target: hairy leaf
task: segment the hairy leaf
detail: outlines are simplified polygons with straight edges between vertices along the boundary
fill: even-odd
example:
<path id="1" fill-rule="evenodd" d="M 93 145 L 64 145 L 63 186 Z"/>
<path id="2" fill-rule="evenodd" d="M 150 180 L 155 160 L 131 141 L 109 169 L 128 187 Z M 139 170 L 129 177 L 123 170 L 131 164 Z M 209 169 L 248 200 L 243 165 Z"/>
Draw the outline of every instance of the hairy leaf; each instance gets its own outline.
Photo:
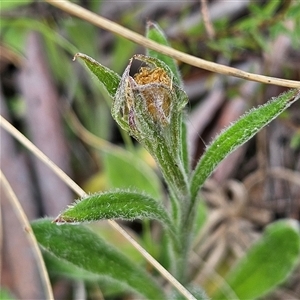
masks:
<path id="1" fill-rule="evenodd" d="M 123 219 L 128 220 L 149 218 L 150 219 L 156 219 L 167 225 L 171 223 L 167 213 L 163 207 L 154 199 L 146 195 L 140 193 L 121 190 L 113 191 L 101 193 L 97 193 L 86 197 L 81 200 L 76 202 L 68 208 L 56 218 L 55 222 L 60 223 L 72 223 L 89 222 L 104 219 Z"/>
<path id="2" fill-rule="evenodd" d="M 99 80 L 103 85 L 106 89 L 109 94 L 112 98 L 114 97 L 118 87 L 121 78 L 118 74 L 106 67 L 102 65 L 98 62 L 92 58 L 86 55 L 81 53 L 77 53 L 74 57 L 74 59 L 79 58 L 81 58 L 94 75 L 96 75 Z"/>
<path id="3" fill-rule="evenodd" d="M 226 281 L 239 299 L 255 299 L 265 294 L 275 288 L 278 284 L 282 283 L 296 266 L 299 261 L 300 249 L 300 233 L 298 223 L 294 220 L 282 220 L 268 226 L 262 238 L 250 248 L 246 255 L 227 276 Z M 231 299 L 222 294 L 221 296 L 219 292 L 213 296 L 213 299 Z"/>
<path id="4" fill-rule="evenodd" d="M 208 146 L 206 151 L 196 166 L 192 179 L 191 186 L 192 199 L 194 202 L 198 192 L 207 178 L 215 169 L 220 162 L 237 148 L 246 142 L 293 103 L 300 98 L 300 90 L 294 89 L 280 95 L 267 103 L 257 108 L 251 110 L 217 136 L 212 143 Z"/>
<path id="5" fill-rule="evenodd" d="M 75 226 L 67 225 L 59 226 L 46 219 L 41 219 L 33 222 L 32 227 L 38 241 L 43 250 L 50 254 L 52 259 L 56 259 L 64 265 L 66 274 L 73 267 L 77 273 L 77 277 L 81 270 L 82 276 L 87 279 L 95 279 L 93 280 L 104 279 L 113 282 L 118 282 L 148 299 L 165 299 L 163 292 L 152 277 L 136 265 L 116 249 L 106 243 L 94 232 L 84 226 Z"/>

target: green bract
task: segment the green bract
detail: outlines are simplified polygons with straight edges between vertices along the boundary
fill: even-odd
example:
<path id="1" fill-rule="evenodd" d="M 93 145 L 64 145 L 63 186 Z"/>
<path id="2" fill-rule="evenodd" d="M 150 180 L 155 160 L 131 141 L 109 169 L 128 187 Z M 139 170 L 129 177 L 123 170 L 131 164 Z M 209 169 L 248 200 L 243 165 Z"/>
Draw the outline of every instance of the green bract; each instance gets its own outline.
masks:
<path id="1" fill-rule="evenodd" d="M 103 84 L 105 88 L 112 98 L 115 94 L 120 81 L 120 76 L 113 71 L 106 67 L 102 65 L 98 62 L 92 58 L 86 55 L 81 53 L 77 53 L 74 57 L 73 61 L 77 58 L 78 58 L 82 59 L 93 74 L 97 76 L 98 80 Z"/>

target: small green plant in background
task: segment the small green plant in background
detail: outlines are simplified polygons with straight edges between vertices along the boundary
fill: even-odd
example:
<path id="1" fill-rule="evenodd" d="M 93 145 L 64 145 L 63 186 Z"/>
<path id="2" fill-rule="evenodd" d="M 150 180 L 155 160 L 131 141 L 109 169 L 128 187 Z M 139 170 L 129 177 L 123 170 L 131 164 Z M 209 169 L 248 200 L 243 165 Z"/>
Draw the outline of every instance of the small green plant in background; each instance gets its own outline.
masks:
<path id="1" fill-rule="evenodd" d="M 186 133 L 184 108 L 188 101 L 178 69 L 174 60 L 150 49 L 146 55 L 135 55 L 130 61 L 121 77 L 113 71 L 84 54 L 78 53 L 76 57 L 82 59 L 103 85 L 112 99 L 112 115 L 121 128 L 137 140 L 156 160 L 168 188 L 168 199 L 164 202 L 164 194 L 159 195 L 156 188 L 143 191 L 142 184 L 136 188 L 126 189 L 121 188 L 106 192 L 93 194 L 77 201 L 58 216 L 53 223 L 47 219 L 33 221 L 32 226 L 35 234 L 44 251 L 48 265 L 58 273 L 77 278 L 104 282 L 106 286 L 116 285 L 134 292 L 148 299 L 181 299 L 181 295 L 172 290 L 167 293 L 163 286 L 158 284 L 155 278 L 129 259 L 120 251 L 102 240 L 99 236 L 85 226 L 75 226 L 69 225 L 106 219 L 145 220 L 153 219 L 161 222 L 164 234 L 163 256 L 168 258 L 165 263 L 170 272 L 198 299 L 206 299 L 205 291 L 194 284 L 189 272 L 189 260 L 192 250 L 193 237 L 198 218 L 199 192 L 207 179 L 225 157 L 247 141 L 293 103 L 300 98 L 300 90 L 291 90 L 250 111 L 216 137 L 208 147 L 194 169 L 191 168 Z M 231 270 L 225 279 L 235 297 L 242 299 L 254 299 L 263 295 L 285 280 L 297 264 L 300 252 L 300 234 L 296 222 L 289 220 L 282 220 L 269 225 L 264 235 L 249 251 L 246 256 Z M 149 22 L 146 37 L 165 45 L 168 43 L 161 29 L 155 24 Z M 211 297 L 215 299 L 229 299 L 233 296 L 223 293 L 225 287 L 219 286 Z M 133 61 L 138 61 L 142 67 L 134 76 L 130 74 Z"/>

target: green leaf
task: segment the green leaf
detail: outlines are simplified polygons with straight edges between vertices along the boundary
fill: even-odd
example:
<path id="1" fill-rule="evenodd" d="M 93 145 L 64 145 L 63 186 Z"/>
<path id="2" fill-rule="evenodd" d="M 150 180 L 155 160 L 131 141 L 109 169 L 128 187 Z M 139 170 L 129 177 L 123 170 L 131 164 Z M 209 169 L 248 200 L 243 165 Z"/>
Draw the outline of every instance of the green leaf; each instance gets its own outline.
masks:
<path id="1" fill-rule="evenodd" d="M 51 253 L 47 251 L 42 251 L 46 266 L 49 273 L 51 277 L 58 278 L 62 277 L 78 281 L 79 280 L 84 280 L 87 286 L 88 283 L 93 283 L 97 282 L 104 296 L 108 296 L 112 294 L 120 293 L 124 293 L 129 290 L 125 286 L 119 282 L 115 281 L 111 281 L 106 279 L 101 278 L 93 273 L 84 269 L 73 264 L 68 261 L 59 259 Z"/>
<path id="2" fill-rule="evenodd" d="M 106 67 L 102 65 L 92 58 L 86 55 L 81 53 L 77 53 L 74 57 L 74 59 L 78 58 L 78 57 L 82 59 L 94 75 L 96 75 L 99 80 L 103 85 L 106 89 L 109 94 L 112 98 L 114 97 L 120 82 L 121 78 L 118 74 Z"/>
<path id="3" fill-rule="evenodd" d="M 183 83 L 181 77 L 176 61 L 172 58 L 166 55 L 160 53 L 156 51 L 149 49 L 147 49 L 147 51 L 146 55 L 149 56 L 156 58 L 164 62 L 170 68 L 174 75 L 175 83 L 180 86 L 183 86 Z M 156 42 L 162 45 L 169 46 L 168 40 L 167 39 L 164 33 L 160 27 L 156 23 L 148 21 L 146 31 L 146 36 L 147 38 Z"/>
<path id="4" fill-rule="evenodd" d="M 263 105 L 257 108 L 251 110 L 230 126 L 214 139 L 212 143 L 208 146 L 206 151 L 198 163 L 194 171 L 191 182 L 191 186 L 192 200 L 195 201 L 199 190 L 205 181 L 215 169 L 220 162 L 237 148 L 246 142 L 293 103 L 300 98 L 300 90 L 294 89 L 282 94 Z"/>
<path id="5" fill-rule="evenodd" d="M 109 293 L 110 295 L 113 291 L 118 292 L 125 292 L 129 289 L 124 288 L 124 283 L 123 285 L 118 282 L 114 281 L 112 282 L 109 280 L 101 278 L 93 273 L 75 265 L 69 261 L 60 259 L 49 252 L 44 250 L 42 251 L 46 266 L 49 273 L 52 277 L 57 277 L 61 278 L 62 277 L 78 281 L 79 280 L 83 280 L 87 283 L 92 281 L 92 283 L 96 281 L 99 285 L 102 293 L 105 297 Z"/>
<path id="6" fill-rule="evenodd" d="M 12 297 L 10 293 L 4 288 L 0 287 L 0 300 L 14 300 L 17 298 Z"/>
<path id="7" fill-rule="evenodd" d="M 43 219 L 32 222 L 32 227 L 38 241 L 43 250 L 44 250 L 59 262 L 65 265 L 74 266 L 78 270 L 82 270 L 83 274 L 95 280 L 104 279 L 114 282 L 118 282 L 148 299 L 166 299 L 161 289 L 156 283 L 153 278 L 118 251 L 106 243 L 96 234 L 84 226 L 72 226 L 68 225 L 58 226 L 47 219 Z"/>
<path id="8" fill-rule="evenodd" d="M 115 44 L 113 49 L 113 53 L 111 53 L 112 57 L 112 61 L 110 67 L 114 70 L 119 73 L 123 72 L 123 71 L 126 66 L 128 62 L 128 58 L 132 56 L 133 56 L 134 52 L 135 52 L 136 44 L 127 39 L 123 38 L 119 36 L 115 36 Z"/>
<path id="9" fill-rule="evenodd" d="M 292 18 L 296 20 L 297 17 L 299 21 L 300 15 L 300 6 L 299 1 L 296 5 L 296 1 L 293 5 L 289 6 L 289 8 L 286 16 L 288 17 L 286 18 Z"/>
<path id="10" fill-rule="evenodd" d="M 88 222 L 97 221 L 103 219 L 122 219 L 126 220 L 143 219 L 154 219 L 160 221 L 168 230 L 177 248 L 180 247 L 174 226 L 167 212 L 161 204 L 149 196 L 136 192 L 124 190 L 119 190 L 117 191 L 113 191 L 93 194 L 76 202 L 59 215 L 54 221 L 59 224 L 69 223 L 70 224 L 76 224 L 84 222 Z"/>
<path id="11" fill-rule="evenodd" d="M 109 222 L 101 221 L 103 222 L 96 222 L 88 224 L 88 228 L 98 235 L 100 238 L 113 247 L 115 247 L 121 252 L 126 254 L 126 256 L 137 264 L 140 265 L 144 264 L 145 260 L 141 253 L 131 245 L 125 237 L 121 233 L 116 230 L 112 230 L 112 228 Z M 76 269 L 74 266 L 67 263 L 63 265 L 59 262 L 57 262 L 57 259 L 46 255 L 44 255 L 45 263 L 46 261 L 47 268 L 52 275 L 60 275 L 75 279 L 91 280 L 91 275 L 89 272 L 85 273 L 82 269 Z M 142 241 L 139 235 L 134 234 L 134 232 L 130 232 L 138 243 L 143 246 Z M 62 266 L 60 267 L 58 265 Z"/>
<path id="12" fill-rule="evenodd" d="M 295 132 L 295 133 L 292 137 L 292 138 L 290 142 L 290 147 L 294 150 L 299 150 L 300 148 L 300 132 L 298 131 L 299 132 Z"/>
<path id="13" fill-rule="evenodd" d="M 160 181 L 158 177 L 154 171 L 141 159 L 137 153 L 133 153 L 126 151 L 113 150 L 108 152 L 104 153 L 104 163 L 105 173 L 108 179 L 111 188 L 133 188 L 133 189 L 147 194 L 156 199 L 159 199 L 161 196 L 162 189 Z"/>
<path id="14" fill-rule="evenodd" d="M 13 1 L 8 1 L 2 0 L 1 3 L 1 11 L 15 9 L 21 9 L 24 7 L 21 7 L 29 4 L 34 1 L 33 0 L 29 0 Z"/>
<path id="15" fill-rule="evenodd" d="M 279 284 L 286 280 L 289 275 L 296 266 L 299 261 L 300 249 L 300 235 L 298 223 L 294 220 L 282 220 L 269 225 L 261 239 L 250 248 L 245 257 L 240 260 L 236 266 L 225 279 L 239 299 L 255 299 L 264 295 L 273 289 Z M 213 299 L 229 299 L 224 295 L 220 295 L 221 288 L 218 294 L 214 295 Z"/>
<path id="16" fill-rule="evenodd" d="M 19 18 L 15 19 L 1 19 L 0 26 L 1 30 L 6 33 L 3 36 L 4 42 L 9 44 L 12 47 L 19 50 L 21 52 L 23 52 L 24 46 L 24 41 L 26 37 L 26 32 L 29 30 L 35 30 L 43 34 L 45 38 L 50 40 L 61 46 L 66 52 L 70 53 L 74 53 L 78 51 L 76 47 L 66 39 L 62 36 L 53 31 L 53 28 L 47 26 L 42 22 L 27 18 Z"/>
<path id="17" fill-rule="evenodd" d="M 65 259 L 61 259 L 57 256 L 56 256 L 51 252 L 47 251 L 47 249 L 43 249 L 42 251 L 44 260 L 48 271 L 50 275 L 54 277 L 58 276 L 60 277 L 64 277 L 75 280 L 94 281 L 99 280 L 99 276 L 98 275 L 83 268 Z M 76 231 L 76 227 L 74 232 L 75 233 Z"/>
<path id="18" fill-rule="evenodd" d="M 261 10 L 266 18 L 272 17 L 276 12 L 279 8 L 280 10 L 281 3 L 276 1 L 268 1 L 261 9 Z"/>
<path id="19" fill-rule="evenodd" d="M 91 43 L 91 40 L 96 40 L 98 36 L 98 31 L 96 27 L 90 23 L 80 19 L 75 18 L 71 23 L 70 20 L 66 19 L 61 20 L 60 26 L 64 29 L 64 33 L 67 37 L 69 42 L 70 42 L 76 46 L 76 48 L 83 52 L 89 54 L 94 57 L 98 54 L 98 50 L 94 43 Z M 79 51 L 78 51 L 71 53 L 73 54 Z"/>
<path id="20" fill-rule="evenodd" d="M 99 193 L 88 196 L 70 206 L 56 218 L 55 222 L 60 223 L 75 223 L 96 221 L 103 219 L 123 219 L 128 220 L 149 218 L 150 219 L 156 219 L 167 225 L 171 224 L 170 220 L 166 211 L 158 202 L 149 196 L 140 193 L 121 190 L 116 191 Z"/>
<path id="21" fill-rule="evenodd" d="M 210 299 L 202 289 L 197 285 L 190 284 L 187 286 L 186 287 L 193 296 L 198 300 L 208 300 Z M 171 295 L 170 299 L 175 300 L 184 300 L 187 298 L 178 292 L 174 290 L 172 295 Z"/>
<path id="22" fill-rule="evenodd" d="M 244 32 L 251 31 L 256 28 L 257 28 L 257 22 L 252 18 L 245 17 L 245 18 L 240 20 L 237 24 L 236 27 L 241 31 L 246 31 Z"/>

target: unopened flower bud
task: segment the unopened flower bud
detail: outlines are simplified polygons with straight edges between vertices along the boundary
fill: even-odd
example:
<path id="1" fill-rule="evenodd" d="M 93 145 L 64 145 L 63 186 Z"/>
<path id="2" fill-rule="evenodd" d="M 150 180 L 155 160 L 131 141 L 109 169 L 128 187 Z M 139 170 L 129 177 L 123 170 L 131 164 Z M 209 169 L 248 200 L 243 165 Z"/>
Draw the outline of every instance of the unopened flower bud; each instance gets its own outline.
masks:
<path id="1" fill-rule="evenodd" d="M 125 70 L 115 97 L 112 109 L 112 115 L 123 129 L 127 131 L 139 141 L 146 139 L 154 141 L 159 136 L 163 138 L 172 139 L 171 133 L 177 132 L 171 129 L 175 126 L 178 127 L 178 115 L 186 103 L 187 99 L 186 94 L 178 86 L 173 83 L 173 74 L 168 67 L 161 61 L 157 59 L 137 54 L 134 58 L 144 62 L 146 66 L 140 68 L 139 72 L 132 77 L 129 74 L 133 58 L 131 59 L 129 64 Z"/>
<path id="2" fill-rule="evenodd" d="M 146 67 L 142 67 L 139 72 L 140 73 L 135 74 L 134 79 L 137 84 L 139 91 L 143 96 L 146 102 L 147 107 L 149 112 L 152 116 L 154 121 L 163 125 L 167 125 L 170 121 L 170 115 L 171 97 L 172 83 L 171 79 L 163 69 L 158 67 L 153 69 Z"/>

